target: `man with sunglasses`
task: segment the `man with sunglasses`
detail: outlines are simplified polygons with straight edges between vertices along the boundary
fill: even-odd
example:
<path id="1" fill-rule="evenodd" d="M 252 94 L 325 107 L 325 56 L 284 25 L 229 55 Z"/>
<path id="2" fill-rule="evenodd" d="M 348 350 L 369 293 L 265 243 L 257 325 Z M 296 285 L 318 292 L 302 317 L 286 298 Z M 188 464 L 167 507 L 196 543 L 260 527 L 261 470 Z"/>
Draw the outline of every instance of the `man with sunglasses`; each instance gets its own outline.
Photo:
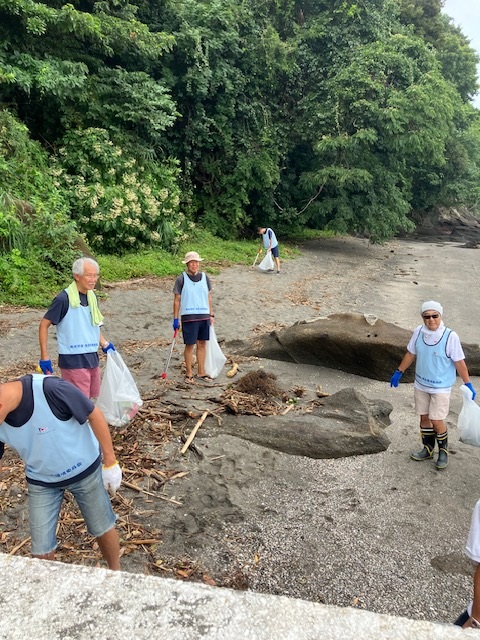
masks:
<path id="1" fill-rule="evenodd" d="M 423 303 L 421 310 L 423 324 L 416 328 L 408 344 L 406 353 L 390 381 L 390 387 L 398 387 L 400 379 L 406 369 L 416 360 L 414 389 L 415 411 L 420 417 L 420 426 L 423 449 L 410 455 L 413 460 L 421 461 L 432 459 L 436 440 L 439 448 L 436 469 L 444 469 L 448 463 L 448 435 L 445 421 L 448 415 L 451 389 L 455 382 L 457 373 L 467 387 L 471 390 L 473 399 L 477 395 L 470 381 L 464 353 L 458 335 L 444 325 L 442 318 L 443 308 L 439 302 L 431 300 Z"/>

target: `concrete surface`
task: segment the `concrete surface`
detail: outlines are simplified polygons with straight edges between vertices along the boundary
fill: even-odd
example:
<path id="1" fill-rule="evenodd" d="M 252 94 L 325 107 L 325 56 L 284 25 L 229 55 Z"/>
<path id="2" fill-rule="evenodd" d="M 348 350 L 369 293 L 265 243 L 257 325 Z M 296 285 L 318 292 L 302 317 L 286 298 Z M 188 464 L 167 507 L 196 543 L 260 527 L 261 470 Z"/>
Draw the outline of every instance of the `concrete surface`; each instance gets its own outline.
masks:
<path id="1" fill-rule="evenodd" d="M 479 634 L 471 629 L 463 631 L 457 627 L 376 614 L 351 608 L 327 606 L 280 596 L 264 595 L 248 591 L 242 592 L 168 579 L 37 560 L 0 555 L 0 638 L 7 640 L 80 640 L 84 639 L 115 640 L 129 639 L 142 640 L 186 640 L 204 638 L 211 640 L 338 640 L 410 640 L 423 639 L 447 640 L 479 638 Z"/>

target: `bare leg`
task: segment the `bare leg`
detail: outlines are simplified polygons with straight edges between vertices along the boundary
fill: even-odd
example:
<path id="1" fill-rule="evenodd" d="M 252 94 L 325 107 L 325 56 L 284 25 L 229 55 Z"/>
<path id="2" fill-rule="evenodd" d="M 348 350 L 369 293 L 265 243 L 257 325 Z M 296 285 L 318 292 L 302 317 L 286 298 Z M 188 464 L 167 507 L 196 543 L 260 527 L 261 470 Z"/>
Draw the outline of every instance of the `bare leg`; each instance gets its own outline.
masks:
<path id="1" fill-rule="evenodd" d="M 275 257 L 275 260 L 277 268 L 277 272 L 280 272 L 280 261 L 278 257 Z"/>
<path id="2" fill-rule="evenodd" d="M 116 530 L 113 528 L 101 536 L 96 538 L 103 556 L 110 570 L 120 570 L 120 548 L 118 535 Z"/>
<path id="3" fill-rule="evenodd" d="M 420 429 L 429 429 L 434 428 L 434 427 L 431 420 L 429 419 L 428 415 L 421 415 L 420 418 Z"/>
<path id="4" fill-rule="evenodd" d="M 197 340 L 197 356 L 198 374 L 200 377 L 206 375 L 205 369 L 206 351 L 206 340 Z"/>
<path id="5" fill-rule="evenodd" d="M 431 424 L 436 434 L 442 434 L 447 432 L 447 428 L 444 421 L 442 420 L 431 420 Z"/>
<path id="6" fill-rule="evenodd" d="M 192 377 L 193 375 L 193 369 L 192 371 L 193 363 L 193 359 L 194 345 L 185 345 L 184 356 L 185 363 L 186 369 L 186 376 L 188 377 Z"/>

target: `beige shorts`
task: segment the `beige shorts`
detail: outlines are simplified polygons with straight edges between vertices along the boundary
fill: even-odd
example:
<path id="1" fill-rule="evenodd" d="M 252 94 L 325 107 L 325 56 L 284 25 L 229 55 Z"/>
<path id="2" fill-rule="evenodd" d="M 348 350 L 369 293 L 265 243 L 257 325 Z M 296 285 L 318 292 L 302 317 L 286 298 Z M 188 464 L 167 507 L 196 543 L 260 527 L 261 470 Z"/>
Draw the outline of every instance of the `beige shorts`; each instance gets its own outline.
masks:
<path id="1" fill-rule="evenodd" d="M 444 420 L 448 417 L 451 392 L 432 394 L 414 388 L 415 411 L 417 415 L 427 415 L 432 420 Z"/>

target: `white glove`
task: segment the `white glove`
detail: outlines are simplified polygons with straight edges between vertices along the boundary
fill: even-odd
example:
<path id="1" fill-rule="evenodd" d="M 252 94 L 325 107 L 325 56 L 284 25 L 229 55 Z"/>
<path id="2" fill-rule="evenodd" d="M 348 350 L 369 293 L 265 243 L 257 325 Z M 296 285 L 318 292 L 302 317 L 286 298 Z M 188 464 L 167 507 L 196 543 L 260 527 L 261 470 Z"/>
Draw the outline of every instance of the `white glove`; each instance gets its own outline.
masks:
<path id="1" fill-rule="evenodd" d="M 115 464 L 109 467 L 102 466 L 102 475 L 104 487 L 113 498 L 118 488 L 120 487 L 122 479 L 122 471 L 117 461 Z"/>

